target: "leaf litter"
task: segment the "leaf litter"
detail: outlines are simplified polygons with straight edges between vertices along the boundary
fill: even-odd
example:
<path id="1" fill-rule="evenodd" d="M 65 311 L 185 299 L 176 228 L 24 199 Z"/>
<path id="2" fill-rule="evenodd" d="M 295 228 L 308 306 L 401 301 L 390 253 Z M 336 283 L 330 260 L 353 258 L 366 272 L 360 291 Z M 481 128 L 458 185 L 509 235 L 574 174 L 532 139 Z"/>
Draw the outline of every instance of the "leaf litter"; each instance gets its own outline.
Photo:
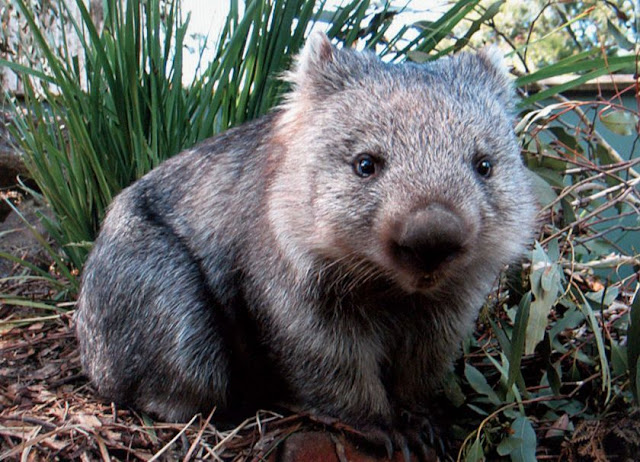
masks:
<path id="1" fill-rule="evenodd" d="M 358 448 L 345 439 L 345 434 L 354 430 L 336 423 L 322 421 L 309 416 L 295 414 L 284 416 L 273 412 L 261 411 L 234 428 L 217 428 L 213 423 L 215 411 L 209 416 L 196 415 L 188 424 L 157 422 L 128 408 L 121 408 L 100 399 L 82 373 L 78 349 L 73 330 L 73 311 L 62 312 L 53 321 L 22 323 L 21 319 L 36 319 L 41 311 L 25 305 L 11 305 L 3 302 L 0 306 L 0 322 L 7 321 L 0 337 L 0 461 L 9 460 L 32 461 L 46 460 L 113 461 L 195 460 L 232 461 L 272 461 L 283 452 L 283 443 L 297 433 L 305 444 L 311 434 L 330 443 L 326 460 L 344 460 L 337 453 L 350 453 L 350 460 L 374 461 L 383 459 L 360 454 Z M 30 294 L 33 300 L 46 299 L 51 295 L 46 287 L 35 287 L 43 281 L 25 281 L 19 288 L 21 297 Z M 7 284 L 0 281 L 0 293 L 7 294 Z M 288 450 L 289 460 L 297 460 L 295 450 Z M 17 287 L 14 283 L 11 288 L 13 296 Z"/>

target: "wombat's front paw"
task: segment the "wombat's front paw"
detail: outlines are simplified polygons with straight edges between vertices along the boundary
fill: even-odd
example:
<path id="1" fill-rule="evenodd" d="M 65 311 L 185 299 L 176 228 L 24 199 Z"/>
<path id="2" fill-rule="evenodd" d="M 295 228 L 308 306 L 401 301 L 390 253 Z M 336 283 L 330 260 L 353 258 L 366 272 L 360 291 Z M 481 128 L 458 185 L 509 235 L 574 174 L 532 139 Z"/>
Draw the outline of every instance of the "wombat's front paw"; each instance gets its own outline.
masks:
<path id="1" fill-rule="evenodd" d="M 411 427 L 405 426 L 395 429 L 388 429 L 380 427 L 364 427 L 354 428 L 341 425 L 341 429 L 357 439 L 361 440 L 374 447 L 380 450 L 384 449 L 389 460 L 407 462 L 434 462 L 438 461 L 438 455 L 432 444 L 428 440 L 430 433 Z"/>
<path id="2" fill-rule="evenodd" d="M 444 460 L 447 460 L 447 445 L 445 440 L 439 427 L 434 424 L 428 412 L 411 412 L 403 409 L 398 416 L 398 424 L 400 428 L 400 433 L 404 435 L 410 448 L 417 452 L 426 460 L 435 460 L 436 454 L 440 455 Z"/>

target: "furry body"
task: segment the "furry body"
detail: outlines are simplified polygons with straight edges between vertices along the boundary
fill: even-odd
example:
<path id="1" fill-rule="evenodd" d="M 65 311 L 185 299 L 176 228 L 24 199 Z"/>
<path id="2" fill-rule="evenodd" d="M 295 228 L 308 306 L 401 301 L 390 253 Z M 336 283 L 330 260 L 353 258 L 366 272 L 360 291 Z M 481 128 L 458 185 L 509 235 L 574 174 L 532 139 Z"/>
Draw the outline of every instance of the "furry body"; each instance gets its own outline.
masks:
<path id="1" fill-rule="evenodd" d="M 512 128 L 512 86 L 492 52 L 460 55 L 423 66 L 384 64 L 373 55 L 334 49 L 322 34 L 312 36 L 288 77 L 294 87 L 283 106 L 267 116 L 231 130 L 165 162 L 115 198 L 85 268 L 77 315 L 77 328 L 84 368 L 101 394 L 169 420 L 185 421 L 198 412 L 208 413 L 216 405 L 218 415 L 234 417 L 280 402 L 362 427 L 393 428 L 402 410 L 419 411 L 447 372 L 501 268 L 521 254 L 532 233 L 534 209 L 531 190 Z"/>

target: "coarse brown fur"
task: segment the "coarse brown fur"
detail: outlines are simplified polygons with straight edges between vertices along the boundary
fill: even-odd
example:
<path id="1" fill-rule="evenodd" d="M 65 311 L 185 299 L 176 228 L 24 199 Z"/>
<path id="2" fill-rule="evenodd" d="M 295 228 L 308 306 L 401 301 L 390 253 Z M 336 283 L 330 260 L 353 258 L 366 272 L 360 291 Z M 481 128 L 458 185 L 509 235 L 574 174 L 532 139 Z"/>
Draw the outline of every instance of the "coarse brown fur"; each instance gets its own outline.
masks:
<path id="1" fill-rule="evenodd" d="M 179 421 L 216 407 L 218 415 L 235 417 L 279 402 L 359 427 L 386 430 L 397 428 L 401 411 L 420 412 L 448 370 L 500 270 L 522 253 L 532 234 L 534 210 L 531 188 L 512 129 L 513 89 L 495 51 L 461 54 L 424 65 L 383 63 L 372 54 L 332 48 L 324 34 L 314 34 L 287 77 L 294 87 L 283 105 L 269 115 L 229 131 L 167 161 L 121 193 L 113 202 L 85 268 L 76 319 L 84 368 L 99 392 L 109 399 L 129 404 L 162 418 Z"/>

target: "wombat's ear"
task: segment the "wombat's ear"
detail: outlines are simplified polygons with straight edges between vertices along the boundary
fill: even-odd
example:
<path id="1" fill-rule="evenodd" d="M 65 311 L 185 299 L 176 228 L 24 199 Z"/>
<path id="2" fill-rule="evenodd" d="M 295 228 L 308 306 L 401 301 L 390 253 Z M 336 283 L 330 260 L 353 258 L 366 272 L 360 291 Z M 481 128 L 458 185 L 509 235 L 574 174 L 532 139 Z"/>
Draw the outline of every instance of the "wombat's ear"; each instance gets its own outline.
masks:
<path id="1" fill-rule="evenodd" d="M 297 57 L 292 70 L 285 74 L 285 79 L 293 84 L 294 94 L 303 95 L 308 98 L 314 99 L 340 89 L 344 83 L 342 78 L 340 78 L 337 63 L 340 52 L 331 43 L 329 39 L 323 32 L 315 31 L 308 38 L 304 47 Z"/>
<path id="2" fill-rule="evenodd" d="M 297 57 L 294 74 L 298 79 L 306 77 L 312 77 L 315 73 L 324 69 L 326 65 L 332 62 L 334 58 L 334 48 L 325 33 L 318 31 L 314 31 L 307 40 L 303 49 Z"/>
<path id="3" fill-rule="evenodd" d="M 493 90 L 500 98 L 503 103 L 511 110 L 515 105 L 516 97 L 515 89 L 502 53 L 498 47 L 494 46 L 487 46 L 479 51 L 478 55 L 483 65 L 485 73 L 487 71 L 490 78 L 488 82 Z"/>

